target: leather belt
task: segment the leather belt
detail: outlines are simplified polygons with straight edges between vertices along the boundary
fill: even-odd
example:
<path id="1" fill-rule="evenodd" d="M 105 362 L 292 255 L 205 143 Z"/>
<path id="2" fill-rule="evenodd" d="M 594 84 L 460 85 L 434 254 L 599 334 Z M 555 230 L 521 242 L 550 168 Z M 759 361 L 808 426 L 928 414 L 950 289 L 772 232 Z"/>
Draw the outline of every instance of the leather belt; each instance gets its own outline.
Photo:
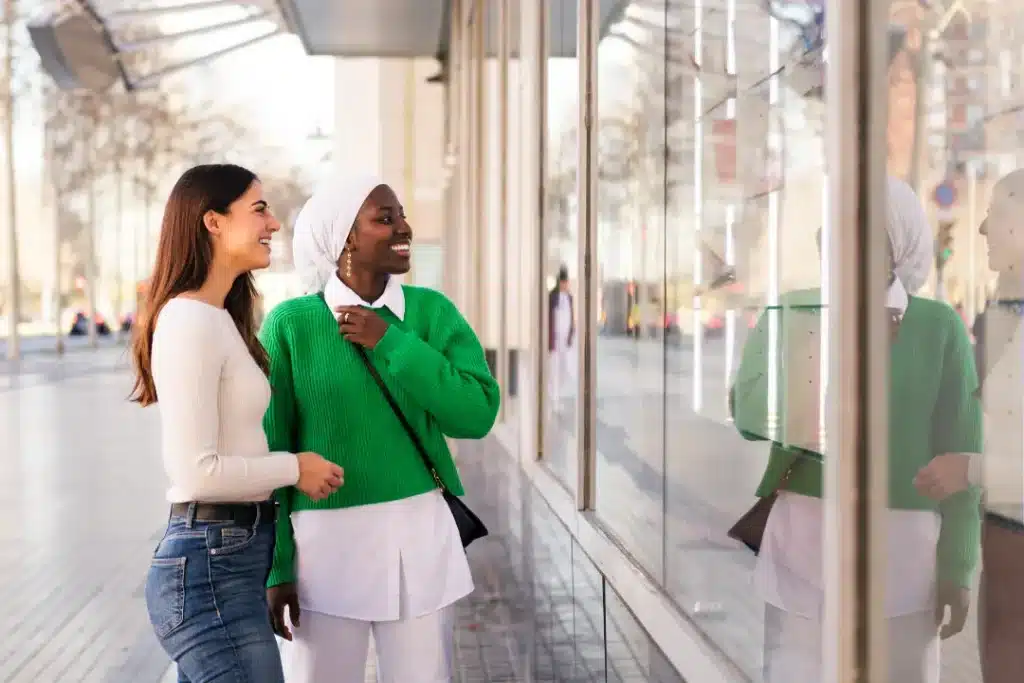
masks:
<path id="1" fill-rule="evenodd" d="M 189 502 L 171 504 L 171 516 L 186 517 L 190 514 L 190 509 L 194 508 L 194 520 L 206 522 L 230 522 L 243 526 L 253 526 L 258 520 L 261 524 L 272 523 L 276 520 L 277 506 L 276 501 L 264 501 L 256 503 L 197 503 Z"/>

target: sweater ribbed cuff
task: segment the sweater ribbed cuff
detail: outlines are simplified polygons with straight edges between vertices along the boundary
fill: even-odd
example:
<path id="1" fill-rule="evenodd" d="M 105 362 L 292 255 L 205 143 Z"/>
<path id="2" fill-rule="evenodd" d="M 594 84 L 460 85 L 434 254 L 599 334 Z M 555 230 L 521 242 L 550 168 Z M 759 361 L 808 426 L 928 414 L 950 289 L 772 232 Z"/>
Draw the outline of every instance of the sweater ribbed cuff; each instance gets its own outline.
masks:
<path id="1" fill-rule="evenodd" d="M 975 569 L 970 565 L 966 563 L 950 563 L 943 566 L 940 565 L 937 578 L 939 582 L 964 588 L 971 588 L 973 584 Z"/>
<path id="2" fill-rule="evenodd" d="M 270 572 L 265 587 L 269 588 L 288 583 L 294 583 L 296 578 L 292 562 L 279 564 L 275 563 Z M 285 564 L 289 565 L 286 568 Z"/>
<path id="3" fill-rule="evenodd" d="M 403 346 L 406 342 L 407 333 L 396 325 L 390 325 L 385 333 L 375 346 L 373 350 L 374 355 L 386 361 L 390 361 L 393 354 Z"/>
<path id="4" fill-rule="evenodd" d="M 981 531 L 980 492 L 973 487 L 951 496 L 941 503 L 942 524 L 937 552 L 937 567 L 938 579 L 943 582 L 969 589 L 972 585 L 980 554 Z"/>

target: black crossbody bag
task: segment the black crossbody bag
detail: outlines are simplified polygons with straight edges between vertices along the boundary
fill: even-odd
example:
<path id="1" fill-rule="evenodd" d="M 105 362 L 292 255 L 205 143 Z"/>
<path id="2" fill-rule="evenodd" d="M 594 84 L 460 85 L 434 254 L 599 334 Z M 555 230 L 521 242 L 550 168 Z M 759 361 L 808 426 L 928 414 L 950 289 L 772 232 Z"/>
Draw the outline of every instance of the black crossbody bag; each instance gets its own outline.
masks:
<path id="1" fill-rule="evenodd" d="M 488 535 L 488 529 L 474 512 L 458 497 L 448 490 L 430 459 L 422 442 L 406 418 L 377 370 L 373 365 L 363 347 L 354 345 L 368 371 L 375 381 L 399 421 L 413 443 L 423 462 L 433 478 L 436 485 L 441 491 L 454 519 L 458 529 L 463 547 L 467 547 L 474 541 Z"/>

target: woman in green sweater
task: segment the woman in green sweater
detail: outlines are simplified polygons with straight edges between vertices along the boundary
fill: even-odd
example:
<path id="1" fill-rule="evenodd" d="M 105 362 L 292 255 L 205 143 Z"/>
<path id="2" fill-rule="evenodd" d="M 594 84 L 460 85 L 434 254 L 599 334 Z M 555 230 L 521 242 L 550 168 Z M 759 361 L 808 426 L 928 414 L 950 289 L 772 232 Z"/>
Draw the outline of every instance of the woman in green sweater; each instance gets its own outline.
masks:
<path id="1" fill-rule="evenodd" d="M 291 486 L 275 493 L 281 509 L 267 595 L 276 632 L 290 642 L 282 653 L 290 683 L 362 683 L 371 631 L 378 656 L 378 679 L 383 683 L 437 683 L 451 679 L 452 604 L 473 590 L 473 583 L 456 524 L 433 476 L 457 496 L 464 492 L 445 438 L 482 439 L 493 425 L 499 407 L 499 391 L 474 332 L 448 298 L 433 290 L 401 285 L 395 276 L 409 271 L 412 232 L 393 189 L 373 177 L 361 177 L 325 184 L 305 204 L 295 226 L 293 253 L 307 295 L 278 305 L 267 317 L 260 337 L 269 355 L 273 397 L 264 422 L 269 444 L 316 451 L 344 468 L 346 485 L 325 499 L 316 502 Z M 430 471 L 364 362 L 364 352 L 428 453 L 435 472 Z"/>
<path id="2" fill-rule="evenodd" d="M 888 185 L 888 232 L 893 266 L 887 304 L 895 324 L 891 350 L 889 406 L 889 499 L 886 604 L 890 641 L 890 681 L 936 683 L 939 677 L 939 636 L 948 637 L 964 628 L 970 587 L 978 559 L 980 526 L 979 491 L 973 486 L 937 503 L 915 489 L 915 475 L 935 457 L 947 453 L 979 453 L 981 448 L 981 415 L 972 348 L 962 320 L 947 304 L 911 296 L 926 282 L 933 255 L 933 234 L 915 193 L 904 182 L 890 178 Z M 822 464 L 818 435 L 821 382 L 815 377 L 821 356 L 821 293 L 816 290 L 786 294 L 777 309 L 765 312 L 745 347 L 733 391 L 735 424 L 746 438 L 772 441 L 768 465 L 756 494 L 764 497 L 779 489 L 779 496 L 769 516 L 755 572 L 755 583 L 765 603 L 764 679 L 768 683 L 815 683 L 822 680 L 823 539 Z"/>

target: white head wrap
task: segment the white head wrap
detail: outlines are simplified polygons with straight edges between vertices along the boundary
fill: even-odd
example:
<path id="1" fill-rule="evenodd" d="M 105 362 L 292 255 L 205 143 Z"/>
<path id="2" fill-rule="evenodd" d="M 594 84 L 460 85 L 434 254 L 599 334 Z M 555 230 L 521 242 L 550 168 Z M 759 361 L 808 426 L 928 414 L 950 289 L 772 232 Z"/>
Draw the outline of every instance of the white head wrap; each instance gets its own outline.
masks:
<path id="1" fill-rule="evenodd" d="M 917 196 L 911 187 L 905 182 L 890 175 L 888 181 L 888 211 L 887 230 L 892 249 L 894 271 L 906 290 L 912 294 L 917 292 L 926 282 L 933 264 L 934 254 L 934 237 L 932 228 Z"/>
<path id="2" fill-rule="evenodd" d="M 320 185 L 299 212 L 293 230 L 293 261 L 305 293 L 310 294 L 322 291 L 332 275 L 337 269 L 337 264 L 359 211 L 369 194 L 377 187 L 386 183 L 378 178 L 368 175 L 345 178 L 333 178 Z"/>

